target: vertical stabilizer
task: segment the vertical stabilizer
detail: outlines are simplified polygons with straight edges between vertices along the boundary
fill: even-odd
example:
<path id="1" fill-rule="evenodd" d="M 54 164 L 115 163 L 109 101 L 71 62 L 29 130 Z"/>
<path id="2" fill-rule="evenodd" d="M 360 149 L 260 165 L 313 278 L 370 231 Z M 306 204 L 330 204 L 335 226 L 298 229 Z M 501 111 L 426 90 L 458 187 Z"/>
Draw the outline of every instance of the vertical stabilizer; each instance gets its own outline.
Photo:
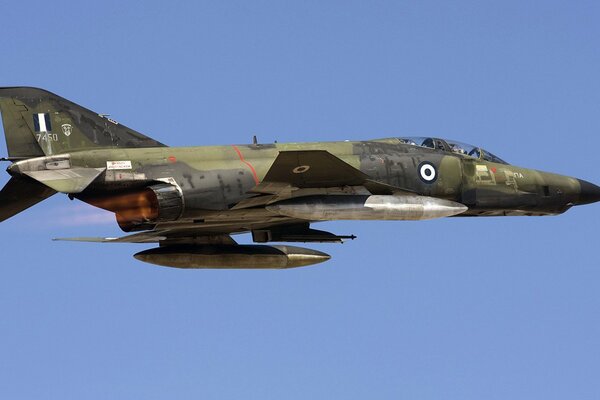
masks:
<path id="1" fill-rule="evenodd" d="M 102 148 L 122 148 L 163 147 L 163 144 L 138 132 L 45 90 L 27 87 L 0 88 L 0 107 L 9 157 L 14 158 L 26 158 Z"/>

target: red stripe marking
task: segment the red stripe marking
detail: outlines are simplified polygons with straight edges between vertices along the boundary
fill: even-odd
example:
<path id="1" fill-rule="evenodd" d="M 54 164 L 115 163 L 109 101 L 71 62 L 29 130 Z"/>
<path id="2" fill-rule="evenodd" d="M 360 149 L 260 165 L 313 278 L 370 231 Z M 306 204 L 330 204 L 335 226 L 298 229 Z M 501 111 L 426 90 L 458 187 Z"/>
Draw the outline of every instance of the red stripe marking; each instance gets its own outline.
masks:
<path id="1" fill-rule="evenodd" d="M 236 145 L 232 145 L 233 149 L 235 150 L 239 157 L 241 161 L 249 167 L 253 175 L 254 180 L 257 185 L 259 184 L 259 180 L 256 172 L 255 169 L 250 162 L 246 161 L 243 156 L 241 152 Z"/>

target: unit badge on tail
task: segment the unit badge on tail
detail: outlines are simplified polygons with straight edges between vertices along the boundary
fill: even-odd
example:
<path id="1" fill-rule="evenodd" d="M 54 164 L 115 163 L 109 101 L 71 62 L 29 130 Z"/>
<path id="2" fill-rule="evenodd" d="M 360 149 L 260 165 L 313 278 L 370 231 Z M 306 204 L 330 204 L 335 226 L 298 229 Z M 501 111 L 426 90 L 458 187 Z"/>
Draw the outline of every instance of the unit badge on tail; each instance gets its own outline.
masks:
<path id="1" fill-rule="evenodd" d="M 70 124 L 62 124 L 61 126 L 63 134 L 68 137 L 71 135 L 72 131 L 72 125 Z"/>

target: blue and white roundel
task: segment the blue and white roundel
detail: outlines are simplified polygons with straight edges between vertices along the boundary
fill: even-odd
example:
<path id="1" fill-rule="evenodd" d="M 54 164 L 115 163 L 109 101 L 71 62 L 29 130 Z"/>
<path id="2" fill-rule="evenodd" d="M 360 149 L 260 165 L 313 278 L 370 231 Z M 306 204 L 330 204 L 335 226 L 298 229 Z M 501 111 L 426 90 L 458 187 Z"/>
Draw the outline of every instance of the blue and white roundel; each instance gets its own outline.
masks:
<path id="1" fill-rule="evenodd" d="M 428 162 L 423 162 L 419 165 L 418 170 L 418 172 L 421 179 L 423 181 L 426 183 L 433 183 L 437 178 L 437 171 L 435 167 L 432 163 Z"/>

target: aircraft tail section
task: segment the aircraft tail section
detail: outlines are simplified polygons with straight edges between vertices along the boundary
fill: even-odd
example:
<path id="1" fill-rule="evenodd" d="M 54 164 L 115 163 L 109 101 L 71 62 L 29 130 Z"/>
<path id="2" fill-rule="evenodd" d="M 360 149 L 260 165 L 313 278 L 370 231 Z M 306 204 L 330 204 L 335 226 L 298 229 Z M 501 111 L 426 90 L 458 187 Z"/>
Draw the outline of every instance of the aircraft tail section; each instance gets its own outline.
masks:
<path id="1" fill-rule="evenodd" d="M 122 148 L 163 147 L 163 144 L 123 125 L 43 89 L 27 87 L 0 87 L 0 105 L 9 158 L 18 159 L 47 156 L 81 150 L 89 150 L 103 148 Z"/>
<path id="2" fill-rule="evenodd" d="M 41 183 L 27 177 L 12 177 L 0 192 L 0 222 L 5 220 L 54 195 L 56 191 Z"/>

